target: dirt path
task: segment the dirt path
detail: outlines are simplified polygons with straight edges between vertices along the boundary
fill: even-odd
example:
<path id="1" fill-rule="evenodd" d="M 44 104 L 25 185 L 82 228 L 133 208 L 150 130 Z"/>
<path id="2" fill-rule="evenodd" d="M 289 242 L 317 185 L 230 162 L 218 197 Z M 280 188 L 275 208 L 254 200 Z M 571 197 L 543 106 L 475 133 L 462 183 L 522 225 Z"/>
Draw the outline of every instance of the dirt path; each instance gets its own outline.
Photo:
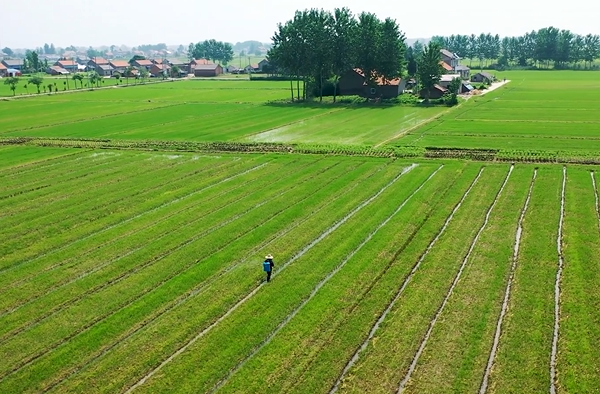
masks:
<path id="1" fill-rule="evenodd" d="M 512 81 L 510 80 L 502 80 L 504 81 L 495 82 L 491 84 L 488 88 L 480 92 L 480 94 L 474 95 L 459 95 L 459 97 L 461 97 L 467 100 L 473 97 L 475 97 L 482 96 L 499 88 L 505 85 L 510 82 Z"/>

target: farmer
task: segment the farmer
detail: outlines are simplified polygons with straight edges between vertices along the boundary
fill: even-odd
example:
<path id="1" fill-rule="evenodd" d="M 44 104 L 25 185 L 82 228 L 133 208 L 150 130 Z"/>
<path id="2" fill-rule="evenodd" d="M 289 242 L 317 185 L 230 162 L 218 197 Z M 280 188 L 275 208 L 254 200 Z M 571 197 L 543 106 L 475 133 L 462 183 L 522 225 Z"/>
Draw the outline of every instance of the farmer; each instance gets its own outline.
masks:
<path id="1" fill-rule="evenodd" d="M 267 282 L 270 282 L 270 280 L 272 272 L 274 265 L 273 261 L 273 257 L 270 253 L 265 257 L 265 261 L 263 263 L 263 269 L 267 274 Z"/>

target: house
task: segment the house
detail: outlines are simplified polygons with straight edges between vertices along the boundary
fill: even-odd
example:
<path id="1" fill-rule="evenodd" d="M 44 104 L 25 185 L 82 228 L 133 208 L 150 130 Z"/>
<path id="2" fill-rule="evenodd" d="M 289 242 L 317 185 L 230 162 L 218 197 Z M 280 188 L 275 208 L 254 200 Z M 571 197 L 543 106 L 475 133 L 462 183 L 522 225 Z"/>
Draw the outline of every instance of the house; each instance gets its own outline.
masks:
<path id="1" fill-rule="evenodd" d="M 447 63 L 441 60 L 440 61 L 439 63 L 442 68 L 443 68 L 444 72 L 445 73 L 449 73 L 453 71 L 453 68 Z"/>
<path id="2" fill-rule="evenodd" d="M 113 74 L 117 72 L 122 75 L 125 73 L 126 69 L 130 66 L 128 62 L 125 60 L 112 60 L 108 63 L 113 69 Z"/>
<path id="3" fill-rule="evenodd" d="M 0 63 L 0 77 L 2 77 L 6 75 L 7 69 L 7 68 L 4 64 Z"/>
<path id="4" fill-rule="evenodd" d="M 215 77 L 223 73 L 223 67 L 217 64 L 205 64 L 207 65 L 197 64 L 194 69 L 194 77 Z"/>
<path id="5" fill-rule="evenodd" d="M 104 77 L 108 76 L 112 76 L 113 68 L 110 64 L 102 64 L 97 66 L 96 66 L 95 70 L 100 76 Z"/>
<path id="6" fill-rule="evenodd" d="M 87 65 L 89 70 L 95 71 L 101 76 L 111 76 L 112 67 L 110 66 L 109 61 L 104 58 L 100 57 L 93 57 L 88 61 Z"/>
<path id="7" fill-rule="evenodd" d="M 60 59 L 53 64 L 53 66 L 56 66 L 70 72 L 76 72 L 78 69 L 78 64 L 74 61 L 76 60 L 69 59 L 71 60 L 64 59 Z"/>
<path id="8" fill-rule="evenodd" d="M 12 59 L 8 60 L 6 59 L 2 61 L 2 64 L 8 69 L 12 69 L 21 71 L 23 68 L 24 63 L 22 59 Z"/>
<path id="9" fill-rule="evenodd" d="M 439 85 L 445 88 L 448 88 L 449 84 L 456 78 L 461 79 L 461 78 L 460 74 L 442 74 L 440 78 Z"/>
<path id="10" fill-rule="evenodd" d="M 77 63 L 82 64 L 83 64 L 87 65 L 88 63 L 91 59 L 89 57 L 82 55 L 78 55 L 76 59 Z"/>
<path id="11" fill-rule="evenodd" d="M 59 66 L 56 65 L 49 67 L 47 71 L 48 74 L 56 76 L 57 75 L 66 75 L 70 74 L 70 72 Z"/>
<path id="12" fill-rule="evenodd" d="M 360 69 L 354 69 L 348 71 L 341 76 L 339 82 L 339 95 L 357 95 L 366 98 L 395 98 L 403 92 L 407 81 L 397 78 L 389 81 L 385 81 L 380 78 L 376 80 L 374 86 L 369 86 L 362 70 Z"/>
<path id="13" fill-rule="evenodd" d="M 251 64 L 249 65 L 248 65 L 243 69 L 245 73 L 253 73 L 261 71 L 258 64 Z"/>
<path id="14" fill-rule="evenodd" d="M 420 98 L 438 99 L 448 92 L 448 89 L 445 88 L 437 84 L 430 90 L 428 95 L 427 89 L 422 89 L 420 92 Z"/>
<path id="15" fill-rule="evenodd" d="M 455 67 L 454 72 L 460 74 L 461 79 L 468 80 L 470 77 L 470 68 L 466 66 L 460 64 Z"/>
<path id="16" fill-rule="evenodd" d="M 188 70 L 189 74 L 194 74 L 195 67 L 199 65 L 211 65 L 215 64 L 206 59 L 193 59 L 188 65 Z"/>
<path id="17" fill-rule="evenodd" d="M 441 56 L 441 60 L 449 65 L 454 71 L 457 66 L 458 66 L 460 58 L 456 54 L 451 52 L 446 49 L 441 49 L 440 52 Z"/>
<path id="18" fill-rule="evenodd" d="M 139 60 L 134 60 L 132 63 L 133 66 L 140 68 L 142 67 L 149 71 L 153 64 L 152 61 L 145 59 L 137 59 Z"/>
<path id="19" fill-rule="evenodd" d="M 240 72 L 240 68 L 234 65 L 229 65 L 224 68 L 224 70 L 225 72 L 230 73 L 237 74 Z"/>
<path id="20" fill-rule="evenodd" d="M 266 59 L 264 59 L 260 61 L 257 66 L 258 66 L 258 70 L 261 72 L 266 72 L 269 67 L 270 64 L 268 60 Z"/>
<path id="21" fill-rule="evenodd" d="M 170 74 L 171 66 L 169 65 L 165 62 L 165 64 L 153 64 L 150 69 L 149 73 L 155 77 L 162 77 L 166 72 L 166 76 L 170 76 Z"/>
<path id="22" fill-rule="evenodd" d="M 471 79 L 472 82 L 486 83 L 490 84 L 491 83 L 495 80 L 495 78 L 492 74 L 485 72 L 478 72 L 478 73 L 472 76 Z"/>

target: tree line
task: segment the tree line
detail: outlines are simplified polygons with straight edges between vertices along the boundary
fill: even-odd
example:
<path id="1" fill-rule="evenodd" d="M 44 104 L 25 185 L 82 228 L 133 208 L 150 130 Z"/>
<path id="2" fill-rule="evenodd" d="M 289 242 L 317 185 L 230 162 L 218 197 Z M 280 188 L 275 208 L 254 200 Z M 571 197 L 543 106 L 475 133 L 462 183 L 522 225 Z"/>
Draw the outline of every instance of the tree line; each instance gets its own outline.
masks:
<path id="1" fill-rule="evenodd" d="M 188 47 L 188 56 L 190 60 L 203 58 L 218 62 L 226 65 L 228 63 L 233 59 L 233 48 L 231 44 L 226 42 L 216 41 L 215 39 L 211 39 L 196 43 L 190 43 Z"/>
<path id="2" fill-rule="evenodd" d="M 478 60 L 481 68 L 495 61 L 498 67 L 503 67 L 517 66 L 522 67 L 533 66 L 541 68 L 548 68 L 552 66 L 557 69 L 574 68 L 591 68 L 594 61 L 600 57 L 600 36 L 591 34 L 583 35 L 576 34 L 570 31 L 553 27 L 548 27 L 532 31 L 517 37 L 500 37 L 499 35 L 483 34 L 440 36 L 432 36 L 432 41 L 464 58 L 468 59 L 471 67 L 473 60 Z"/>
<path id="3" fill-rule="evenodd" d="M 375 85 L 378 79 L 388 81 L 401 76 L 404 65 L 405 37 L 395 20 L 389 18 L 381 20 L 371 13 L 364 12 L 356 16 L 347 8 L 336 8 L 333 12 L 316 9 L 297 11 L 292 19 L 284 23 L 279 23 L 272 39 L 273 44 L 267 55 L 270 63 L 281 73 L 292 77 L 296 82 L 296 96 L 294 97 L 293 81 L 289 80 L 292 99 L 306 99 L 309 91 L 315 90 L 322 101 L 324 87 L 327 82 L 334 85 L 334 101 L 337 93 L 335 87 L 342 74 L 353 68 L 361 68 L 368 85 Z"/>

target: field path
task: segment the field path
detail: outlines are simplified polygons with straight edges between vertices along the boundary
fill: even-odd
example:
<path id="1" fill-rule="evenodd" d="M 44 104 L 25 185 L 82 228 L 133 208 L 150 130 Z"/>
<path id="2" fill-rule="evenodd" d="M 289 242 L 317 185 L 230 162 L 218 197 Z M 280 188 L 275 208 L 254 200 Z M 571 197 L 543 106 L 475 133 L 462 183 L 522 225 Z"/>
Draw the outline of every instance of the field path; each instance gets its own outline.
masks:
<path id="1" fill-rule="evenodd" d="M 514 169 L 514 165 L 511 166 L 503 182 L 487 212 L 483 223 L 472 242 L 468 251 L 441 305 L 433 319 L 431 321 L 428 329 L 413 359 L 405 376 L 400 383 L 396 393 L 402 393 L 416 367 L 420 357 L 429 339 L 437 321 L 439 318 L 450 298 L 454 289 L 459 281 L 466 265 L 480 237 L 488 223 L 492 212 Z"/>
<path id="2" fill-rule="evenodd" d="M 195 336 L 162 362 L 125 391 L 126 394 L 133 392 L 136 388 L 142 385 L 149 379 L 177 357 L 183 353 L 192 345 L 204 336 L 246 302 L 251 298 L 264 286 L 266 282 L 262 282 L 261 284 L 239 301 L 211 324 Z M 272 273 L 274 278 L 289 265 L 301 257 L 352 217 L 358 212 L 373 201 L 396 182 L 404 175 L 416 168 L 419 164 L 412 164 L 404 169 L 394 178 L 380 189 L 379 191 L 363 202 L 339 221 L 327 229 L 319 236 L 295 255 L 276 271 Z"/>

